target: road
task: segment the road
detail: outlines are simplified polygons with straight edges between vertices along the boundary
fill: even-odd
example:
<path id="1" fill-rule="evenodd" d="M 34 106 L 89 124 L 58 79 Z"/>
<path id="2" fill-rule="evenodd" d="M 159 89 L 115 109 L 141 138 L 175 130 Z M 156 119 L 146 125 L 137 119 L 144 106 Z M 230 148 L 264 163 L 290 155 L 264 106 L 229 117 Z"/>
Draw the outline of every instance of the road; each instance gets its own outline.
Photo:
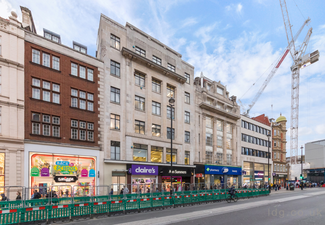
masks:
<path id="1" fill-rule="evenodd" d="M 189 225 L 209 225 L 216 224 L 255 225 L 266 224 L 277 225 L 284 224 L 288 225 L 292 224 L 296 225 L 305 224 L 324 224 L 325 214 L 325 207 L 323 207 L 325 200 L 325 188 L 314 188 L 302 191 L 297 189 L 294 191 L 282 191 L 273 193 L 269 196 L 240 200 L 236 203 L 229 203 L 223 202 L 203 204 L 199 205 L 162 210 L 137 213 L 125 215 L 108 217 L 96 218 L 89 220 L 81 220 L 70 222 L 69 224 L 83 225 L 106 224 L 135 225 L 162 225 L 166 224 Z"/>

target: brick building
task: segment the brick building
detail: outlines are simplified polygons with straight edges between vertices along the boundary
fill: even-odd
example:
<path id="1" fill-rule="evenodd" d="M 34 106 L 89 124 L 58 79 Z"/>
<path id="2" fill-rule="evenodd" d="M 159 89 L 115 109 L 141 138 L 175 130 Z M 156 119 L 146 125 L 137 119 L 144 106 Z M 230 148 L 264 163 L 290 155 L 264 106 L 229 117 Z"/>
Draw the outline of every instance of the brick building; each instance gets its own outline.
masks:
<path id="1" fill-rule="evenodd" d="M 87 48 L 83 45 L 73 42 L 73 48 L 62 45 L 60 35 L 45 29 L 43 37 L 27 30 L 25 34 L 25 156 L 25 186 L 32 186 L 40 189 L 54 185 L 66 185 L 69 192 L 83 194 L 91 191 L 88 186 L 100 185 L 99 169 L 102 164 L 99 139 L 99 111 L 100 103 L 99 94 L 100 88 L 98 84 L 103 75 L 103 62 L 87 54 Z"/>

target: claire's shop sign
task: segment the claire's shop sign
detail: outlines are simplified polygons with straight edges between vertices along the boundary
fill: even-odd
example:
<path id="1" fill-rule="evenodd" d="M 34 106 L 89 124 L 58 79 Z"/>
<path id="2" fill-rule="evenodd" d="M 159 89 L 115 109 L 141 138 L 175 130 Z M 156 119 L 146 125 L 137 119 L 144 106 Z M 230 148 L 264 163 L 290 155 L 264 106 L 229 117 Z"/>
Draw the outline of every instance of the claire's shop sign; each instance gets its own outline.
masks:
<path id="1" fill-rule="evenodd" d="M 129 170 L 129 172 L 133 175 L 158 175 L 158 166 L 142 165 L 132 165 L 132 166 Z"/>

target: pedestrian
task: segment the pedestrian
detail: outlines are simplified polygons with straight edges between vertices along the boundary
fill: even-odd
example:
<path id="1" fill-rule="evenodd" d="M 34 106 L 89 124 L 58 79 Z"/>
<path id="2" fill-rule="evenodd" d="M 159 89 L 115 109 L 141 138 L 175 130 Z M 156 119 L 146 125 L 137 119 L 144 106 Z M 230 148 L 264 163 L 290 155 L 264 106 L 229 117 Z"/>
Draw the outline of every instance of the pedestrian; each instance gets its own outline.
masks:
<path id="1" fill-rule="evenodd" d="M 34 194 L 32 195 L 32 199 L 40 199 L 41 198 L 41 194 L 36 190 L 34 190 Z"/>
<path id="2" fill-rule="evenodd" d="M 128 194 L 129 193 L 129 189 L 125 186 L 124 185 L 123 194 Z"/>
<path id="3" fill-rule="evenodd" d="M 69 191 L 70 190 L 66 189 L 65 194 L 66 197 L 69 197 Z"/>
<path id="4" fill-rule="evenodd" d="M 21 194 L 18 190 L 17 193 L 16 200 L 21 200 L 22 199 Z"/>
<path id="5" fill-rule="evenodd" d="M 113 188 L 111 188 L 109 195 L 113 195 Z"/>
<path id="6" fill-rule="evenodd" d="M 124 188 L 122 188 L 120 192 L 120 195 L 123 195 Z"/>
<path id="7" fill-rule="evenodd" d="M 1 201 L 8 201 L 8 200 L 4 193 L 2 193 L 1 196 Z"/>
<path id="8" fill-rule="evenodd" d="M 150 189 L 151 188 L 147 187 L 147 193 L 150 193 Z"/>

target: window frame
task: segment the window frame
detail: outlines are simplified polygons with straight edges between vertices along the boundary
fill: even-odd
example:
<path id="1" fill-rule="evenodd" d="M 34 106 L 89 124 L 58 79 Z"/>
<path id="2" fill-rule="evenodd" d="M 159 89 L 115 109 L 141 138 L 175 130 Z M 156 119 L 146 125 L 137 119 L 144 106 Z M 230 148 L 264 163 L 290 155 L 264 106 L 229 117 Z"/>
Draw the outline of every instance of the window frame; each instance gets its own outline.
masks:
<path id="1" fill-rule="evenodd" d="M 70 119 L 70 140 L 73 140 L 87 142 L 95 142 L 95 124 L 96 123 L 83 120 L 74 119 Z M 73 138 L 74 132 L 75 130 L 76 132 L 76 138 Z M 81 136 L 83 133 L 85 136 L 84 140 L 83 138 L 82 140 Z M 81 124 L 85 124 L 85 127 L 82 127 Z M 76 122 L 76 126 L 72 124 Z M 93 137 L 90 140 L 89 136 Z M 88 124 L 92 125 L 91 126 L 90 128 Z M 92 133 L 91 134 L 91 135 L 88 134 Z"/>
<path id="2" fill-rule="evenodd" d="M 186 92 L 185 93 L 185 103 L 190 104 L 190 93 Z"/>
<path id="3" fill-rule="evenodd" d="M 142 134 L 144 135 L 145 133 L 145 123 L 144 121 L 136 120 L 135 121 L 135 133 Z M 143 129 L 143 133 L 141 132 Z M 138 129 L 138 133 L 137 131 Z"/>
<path id="4" fill-rule="evenodd" d="M 141 56 L 146 57 L 146 51 L 143 49 L 137 46 L 135 46 L 135 52 Z"/>
<path id="5" fill-rule="evenodd" d="M 162 61 L 161 58 L 158 57 L 154 55 L 152 57 L 152 61 L 158 65 L 162 65 Z"/>
<path id="6" fill-rule="evenodd" d="M 118 104 L 120 104 L 120 96 L 121 98 L 120 93 L 120 89 L 116 88 L 112 86 L 111 85 L 110 98 L 110 102 Z M 118 102 L 116 101 L 112 101 L 112 92 L 115 100 L 117 99 L 116 97 L 118 96 Z"/>
<path id="7" fill-rule="evenodd" d="M 185 143 L 190 143 L 190 132 L 189 131 L 185 131 L 185 141 L 184 139 Z"/>
<path id="8" fill-rule="evenodd" d="M 110 60 L 110 75 L 117 76 L 115 77 L 120 77 L 120 63 L 117 62 L 113 60 Z"/>
<path id="9" fill-rule="evenodd" d="M 110 150 L 110 155 L 111 153 L 110 158 L 113 160 L 120 160 L 121 151 L 120 150 L 120 142 L 118 141 L 111 141 Z M 112 157 L 112 152 L 114 152 L 114 157 Z M 117 150 L 118 148 L 118 152 L 117 154 Z M 117 156 L 118 154 L 118 158 Z"/>
<path id="10" fill-rule="evenodd" d="M 110 36 L 110 46 L 114 48 L 115 49 L 120 50 L 120 38 L 115 35 L 111 33 Z"/>
<path id="11" fill-rule="evenodd" d="M 154 101 L 152 101 L 152 114 L 154 115 L 161 116 L 161 103 Z M 159 110 L 159 114 L 158 112 Z"/>
<path id="12" fill-rule="evenodd" d="M 161 125 L 156 124 L 152 124 L 152 136 L 157 137 L 161 137 Z M 153 135 L 155 134 L 160 134 L 158 135 Z"/>
<path id="13" fill-rule="evenodd" d="M 188 124 L 190 124 L 190 112 L 186 111 L 185 110 L 184 117 L 184 122 Z"/>
<path id="14" fill-rule="evenodd" d="M 113 130 L 120 130 L 120 115 L 111 113 L 110 116 L 110 129 Z M 112 126 L 112 121 L 114 125 L 114 127 L 112 127 Z"/>

